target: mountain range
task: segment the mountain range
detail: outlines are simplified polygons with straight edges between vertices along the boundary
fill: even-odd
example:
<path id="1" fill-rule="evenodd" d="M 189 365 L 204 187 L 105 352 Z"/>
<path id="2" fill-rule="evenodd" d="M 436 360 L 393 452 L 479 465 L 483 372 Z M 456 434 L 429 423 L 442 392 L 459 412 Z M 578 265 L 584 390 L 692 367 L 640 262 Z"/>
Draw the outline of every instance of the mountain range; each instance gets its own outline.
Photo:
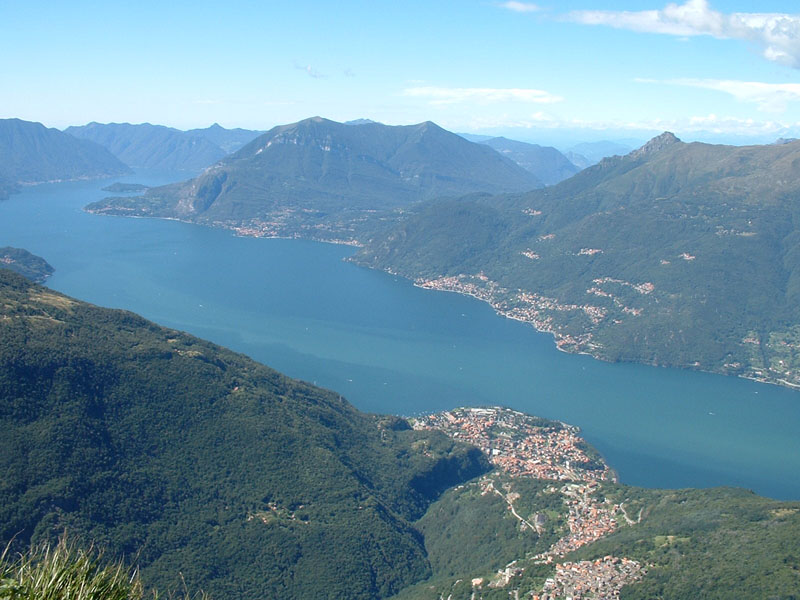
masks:
<path id="1" fill-rule="evenodd" d="M 41 124 L 17 119 L 0 119 L 0 198 L 6 197 L 21 185 L 55 181 L 103 177 L 129 173 L 129 168 L 104 148 L 90 141 L 79 140 L 56 129 L 47 128 Z"/>
<path id="2" fill-rule="evenodd" d="M 535 144 L 506 138 L 475 134 L 459 133 L 459 135 L 470 141 L 489 146 L 534 174 L 546 185 L 552 185 L 566 179 L 591 164 L 585 157 L 574 154 L 569 155 L 562 153 L 554 147 Z"/>
<path id="3" fill-rule="evenodd" d="M 0 268 L 0 470 L 0 542 L 17 549 L 57 538 L 66 530 L 73 542 L 103 547 L 109 555 L 132 560 L 145 583 L 168 593 L 177 589 L 202 589 L 213 598 L 250 600 L 255 598 L 422 599 L 445 597 L 491 600 L 532 593 L 572 572 L 598 567 L 612 570 L 610 580 L 630 570 L 622 595 L 629 598 L 671 598 L 788 597 L 800 584 L 795 542 L 800 531 L 800 504 L 763 499 L 743 490 L 643 490 L 606 481 L 570 481 L 511 476 L 491 467 L 485 454 L 434 429 L 412 429 L 404 418 L 362 414 L 337 394 L 288 378 L 241 355 L 126 312 L 92 306 L 30 282 Z M 532 418 L 528 421 L 557 436 L 569 429 L 565 424 Z M 599 537 L 591 533 L 598 516 L 618 515 L 619 523 L 606 522 Z M 522 433 L 499 422 L 497 435 L 504 440 Z M 589 446 L 579 444 L 590 456 L 599 457 Z M 556 560 L 537 560 L 542 551 Z"/>
<path id="4" fill-rule="evenodd" d="M 553 185 L 570 177 L 580 171 L 582 167 L 578 167 L 557 149 L 508 139 L 503 137 L 497 137 L 479 142 L 494 149 L 532 173 L 546 185 Z"/>
<path id="5" fill-rule="evenodd" d="M 176 171 L 199 171 L 215 163 L 233 150 L 237 149 L 260 133 L 240 129 L 234 130 L 227 130 L 216 124 L 206 129 L 183 131 L 159 125 L 119 123 L 102 124 L 93 122 L 86 125 L 68 127 L 64 132 L 79 139 L 88 140 L 101 145 L 130 167 Z"/>
<path id="6" fill-rule="evenodd" d="M 499 312 L 534 323 L 537 328 L 554 334 L 561 349 L 590 353 L 600 358 L 702 369 L 790 385 L 800 385 L 800 223 L 797 200 L 800 189 L 800 143 L 741 147 L 682 142 L 667 132 L 625 156 L 610 157 L 555 186 L 522 194 L 423 203 L 399 218 L 396 225 L 373 237 L 355 259 L 361 264 L 406 275 L 427 286 L 470 293 L 491 302 Z"/>
<path id="7" fill-rule="evenodd" d="M 217 122 L 206 128 L 186 130 L 186 134 L 203 137 L 218 146 L 226 155 L 234 152 L 260 135 L 265 132 L 238 128 L 228 129 L 220 126 Z"/>
<path id="8" fill-rule="evenodd" d="M 542 183 L 532 174 L 487 146 L 472 143 L 429 122 L 408 126 L 389 126 L 378 123 L 343 124 L 316 117 L 274 128 L 216 164 L 198 177 L 187 182 L 151 189 L 139 198 L 112 198 L 88 206 L 89 211 L 116 214 L 167 217 L 208 224 L 221 225 L 260 235 L 295 235 L 302 230 L 306 236 L 324 239 L 352 239 L 353 225 L 380 210 L 393 210 L 420 201 L 443 196 L 460 196 L 468 193 L 521 191 L 541 187 Z"/>
<path id="9" fill-rule="evenodd" d="M 599 162 L 604 158 L 608 158 L 617 155 L 626 155 L 642 143 L 611 141 L 603 140 L 592 142 L 583 142 L 570 147 L 566 153 L 567 158 L 572 157 L 577 160 L 576 164 L 582 168 L 585 168 Z M 586 164 L 581 164 L 584 160 Z"/>

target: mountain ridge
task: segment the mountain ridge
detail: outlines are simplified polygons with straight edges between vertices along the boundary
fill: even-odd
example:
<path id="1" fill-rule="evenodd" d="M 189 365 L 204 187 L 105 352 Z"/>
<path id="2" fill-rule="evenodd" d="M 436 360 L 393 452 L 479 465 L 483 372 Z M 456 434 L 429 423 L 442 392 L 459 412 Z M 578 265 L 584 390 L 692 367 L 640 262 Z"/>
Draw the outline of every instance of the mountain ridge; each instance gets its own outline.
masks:
<path id="1" fill-rule="evenodd" d="M 429 122 L 409 126 L 388 126 L 377 123 L 346 125 L 318 117 L 313 117 L 296 123 L 278 126 L 247 144 L 235 153 L 221 160 L 194 180 L 150 190 L 139 198 L 114 198 L 91 204 L 86 210 L 111 214 L 169 217 L 232 228 L 246 234 L 289 236 L 302 235 L 316 239 L 353 240 L 355 226 L 377 211 L 398 209 L 421 200 L 442 196 L 455 196 L 476 192 L 524 190 L 542 186 L 535 176 L 488 147 L 472 143 Z"/>
<path id="2" fill-rule="evenodd" d="M 15 191 L 19 186 L 49 182 L 104 177 L 129 173 L 129 168 L 101 146 L 85 140 L 78 140 L 56 129 L 48 128 L 41 124 L 14 118 L 0 120 L 0 196 L 6 196 Z"/>
<path id="3" fill-rule="evenodd" d="M 466 199 L 460 203 L 428 202 L 396 220 L 396 226 L 384 229 L 353 259 L 361 264 L 402 274 L 432 288 L 445 287 L 483 296 L 503 314 L 526 320 L 555 335 L 559 348 L 586 353 L 609 360 L 627 360 L 732 374 L 789 386 L 800 385 L 800 355 L 794 348 L 800 329 L 800 257 L 795 227 L 800 191 L 800 144 L 735 147 L 682 142 L 670 134 L 663 134 L 628 155 L 607 158 L 555 186 L 525 194 Z"/>
<path id="4" fill-rule="evenodd" d="M 197 135 L 164 126 L 147 123 L 136 124 L 124 123 L 111 123 L 105 124 L 92 122 L 83 126 L 72 126 L 65 129 L 66 133 L 78 139 L 89 140 L 106 148 L 123 162 L 134 168 L 198 171 L 214 163 L 226 155 L 225 151 L 202 135 Z"/>
<path id="5" fill-rule="evenodd" d="M 511 159 L 534 174 L 546 185 L 554 185 L 572 176 L 581 169 L 555 148 L 508 139 L 504 137 L 497 137 L 486 140 L 479 140 L 478 143 L 485 144 Z"/>

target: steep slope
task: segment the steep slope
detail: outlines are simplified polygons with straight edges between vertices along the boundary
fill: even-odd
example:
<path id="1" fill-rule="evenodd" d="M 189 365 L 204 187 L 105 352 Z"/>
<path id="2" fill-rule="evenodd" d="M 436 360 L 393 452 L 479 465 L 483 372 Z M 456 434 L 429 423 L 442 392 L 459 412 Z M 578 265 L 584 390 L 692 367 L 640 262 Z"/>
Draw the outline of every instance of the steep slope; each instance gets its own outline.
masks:
<path id="1" fill-rule="evenodd" d="M 497 137 L 479 142 L 494 149 L 532 173 L 546 185 L 552 185 L 567 179 L 581 170 L 558 150 L 552 147 L 548 147 L 512 140 L 502 137 Z"/>
<path id="2" fill-rule="evenodd" d="M 67 128 L 65 132 L 77 138 L 91 141 L 101 145 L 131 167 L 152 169 L 198 171 L 213 164 L 227 154 L 224 150 L 201 135 L 196 135 L 171 128 L 147 123 L 140 124 L 116 123 L 102 124 L 93 122 L 83 126 L 74 126 Z"/>
<path id="3" fill-rule="evenodd" d="M 98 145 L 88 141 L 78 140 L 58 130 L 44 127 L 41 123 L 28 122 L 18 119 L 0 119 L 0 198 L 14 192 L 18 184 L 26 184 L 110 176 L 129 172 L 129 168 L 105 149 Z"/>
<path id="4" fill-rule="evenodd" d="M 203 589 L 216 598 L 381 598 L 430 574 L 421 535 L 410 525 L 443 490 L 485 471 L 488 465 L 478 451 L 435 432 L 413 432 L 402 419 L 361 414 L 338 395 L 286 377 L 247 358 L 182 333 L 157 326 L 131 313 L 94 307 L 43 288 L 5 270 L 0 270 L 0 470 L 0 543 L 47 540 L 67 528 L 72 539 L 89 540 L 137 560 L 145 583 L 169 591 L 184 577 L 190 589 Z"/>
<path id="5" fill-rule="evenodd" d="M 397 227 L 376 238 L 356 257 L 360 263 L 428 280 L 457 275 L 456 280 L 427 281 L 428 286 L 474 293 L 493 303 L 500 312 L 534 323 L 539 329 L 554 332 L 559 347 L 613 360 L 629 360 L 722 372 L 793 385 L 800 384 L 800 168 L 800 143 L 743 147 L 685 144 L 665 133 L 629 155 L 604 160 L 556 186 L 527 194 L 429 204 L 402 218 Z"/>
<path id="6" fill-rule="evenodd" d="M 150 190 L 141 198 L 109 199 L 89 206 L 87 210 L 114 214 L 168 217 L 240 229 L 241 233 L 290 236 L 299 235 L 326 239 L 353 238 L 353 226 L 377 210 L 391 210 L 420 200 L 478 192 L 520 191 L 541 187 L 541 183 L 530 173 L 487 147 L 471 143 L 429 122 L 411 126 L 388 126 L 377 123 L 347 125 L 319 118 L 312 118 L 297 123 L 274 128 L 191 181 Z"/>
<path id="7" fill-rule="evenodd" d="M 201 129 L 194 129 L 186 131 L 187 134 L 195 136 L 203 137 L 223 150 L 226 155 L 237 151 L 243 146 L 264 133 L 264 131 L 260 131 L 248 130 L 240 128 L 228 129 L 224 128 L 215 122 L 207 128 Z"/>
<path id="8" fill-rule="evenodd" d="M 17 273 L 35 282 L 42 282 L 54 272 L 54 268 L 44 259 L 31 253 L 24 249 L 7 246 L 5 247 L 0 247 L 0 268 L 8 269 Z"/>
<path id="9" fill-rule="evenodd" d="M 602 458 L 581 440 L 578 428 L 498 407 L 456 409 L 412 420 L 414 428 L 433 428 L 460 440 L 470 442 L 486 451 L 495 470 L 443 494 L 415 525 L 425 536 L 426 549 L 434 572 L 431 579 L 401 591 L 397 600 L 431 600 L 450 597 L 477 600 L 504 600 L 508 598 L 661 598 L 665 600 L 748 598 L 791 598 L 800 587 L 800 573 L 795 541 L 800 530 L 800 502 L 782 502 L 760 497 L 748 491 L 730 488 L 672 490 L 644 489 L 614 483 Z"/>

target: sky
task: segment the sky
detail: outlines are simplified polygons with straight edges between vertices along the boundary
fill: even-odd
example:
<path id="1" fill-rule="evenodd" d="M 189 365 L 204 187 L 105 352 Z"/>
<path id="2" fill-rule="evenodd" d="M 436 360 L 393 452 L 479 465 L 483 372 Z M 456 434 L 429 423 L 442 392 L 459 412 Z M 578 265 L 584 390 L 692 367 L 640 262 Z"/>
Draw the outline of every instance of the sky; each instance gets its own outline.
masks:
<path id="1" fill-rule="evenodd" d="M 91 122 L 149 122 L 184 129 L 220 125 L 262 130 L 317 115 L 339 121 L 366 118 L 397 126 L 430 120 L 453 131 L 506 137 L 561 146 L 600 139 L 643 140 L 668 129 L 683 139 L 730 143 L 760 143 L 800 135 L 800 3 L 781 0 L 754 2 L 690 0 L 685 2 L 592 0 L 578 1 L 439 0 L 306 2 L 226 1 L 49 2 L 0 0 L 0 118 L 20 118 L 59 128 Z"/>

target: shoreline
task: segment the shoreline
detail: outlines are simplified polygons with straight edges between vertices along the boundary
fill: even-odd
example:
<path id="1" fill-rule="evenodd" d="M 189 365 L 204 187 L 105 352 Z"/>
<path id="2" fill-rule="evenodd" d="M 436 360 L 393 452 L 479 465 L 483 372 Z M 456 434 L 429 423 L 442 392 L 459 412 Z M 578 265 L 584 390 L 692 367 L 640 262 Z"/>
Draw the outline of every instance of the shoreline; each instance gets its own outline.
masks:
<path id="1" fill-rule="evenodd" d="M 354 260 L 350 256 L 343 259 L 358 266 L 382 272 L 411 281 L 414 287 L 432 291 L 453 293 L 474 298 L 489 305 L 498 316 L 530 325 L 537 333 L 548 334 L 552 336 L 556 350 L 568 354 L 589 356 L 594 359 L 605 363 L 625 362 L 661 368 L 678 369 L 748 380 L 756 383 L 772 385 L 794 391 L 800 391 L 800 385 L 779 378 L 771 379 L 743 374 L 732 374 L 716 370 L 698 368 L 693 365 L 673 365 L 641 361 L 613 361 L 591 350 L 575 349 L 583 345 L 590 345 L 592 338 L 590 333 L 582 334 L 590 337 L 583 340 L 577 339 L 569 335 L 560 334 L 551 328 L 537 324 L 535 320 L 519 315 L 509 314 L 510 310 L 505 310 L 498 306 L 498 302 L 471 291 L 433 287 L 424 283 L 437 280 L 428 280 L 423 278 L 408 276 L 388 268 L 373 267 Z M 97 215 L 149 219 L 161 219 L 231 231 L 237 237 L 249 237 L 261 239 L 303 240 L 358 248 L 364 245 L 357 240 L 324 239 L 302 235 L 298 233 L 291 235 L 269 234 L 252 231 L 242 231 L 243 226 L 229 226 L 222 223 L 203 223 L 176 217 L 149 215 L 128 215 L 87 209 L 83 207 L 84 212 Z"/>

